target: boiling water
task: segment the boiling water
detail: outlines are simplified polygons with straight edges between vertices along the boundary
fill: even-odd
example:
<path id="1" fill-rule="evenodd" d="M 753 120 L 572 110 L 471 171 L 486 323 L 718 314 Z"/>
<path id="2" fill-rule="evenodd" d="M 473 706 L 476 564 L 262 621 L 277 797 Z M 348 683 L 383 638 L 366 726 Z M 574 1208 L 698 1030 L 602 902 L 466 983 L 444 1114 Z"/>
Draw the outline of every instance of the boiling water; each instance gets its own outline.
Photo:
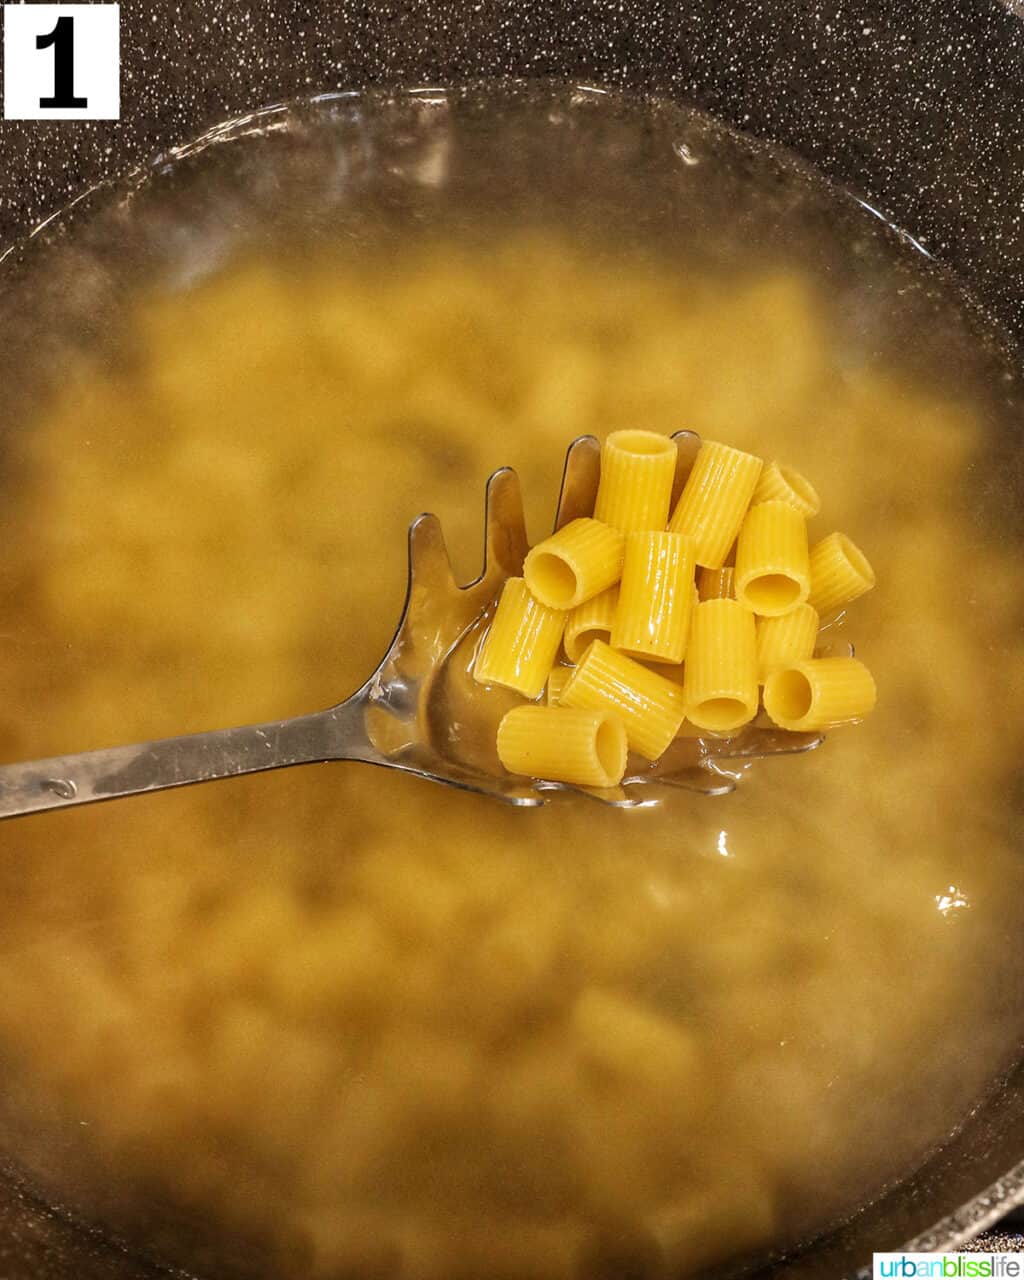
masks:
<path id="1" fill-rule="evenodd" d="M 566 799 L 530 814 L 353 764 L 290 771 L 11 823 L 0 829 L 0 1021 L 6 1146 L 46 1193 L 152 1251 L 223 1275 L 511 1279 L 684 1274 L 809 1235 L 870 1199 L 942 1141 L 1010 1058 L 1024 1022 L 1019 945 L 1024 873 L 1014 831 L 1024 689 L 1019 559 L 1016 379 L 996 340 L 915 249 L 854 201 L 696 114 L 580 88 L 543 87 L 330 100 L 249 119 L 88 200 L 7 262 L 0 378 L 5 389 L 0 752 L 12 760 L 294 714 L 338 702 L 375 667 L 397 618 L 405 582 L 405 526 L 423 508 L 438 512 L 463 576 L 479 570 L 484 478 L 502 463 L 520 470 L 535 537 L 550 519 L 565 444 L 581 432 L 687 428 L 797 465 L 823 494 L 819 535 L 841 527 L 868 551 L 880 585 L 855 607 L 851 637 L 879 680 L 878 712 L 809 756 L 758 763 L 735 795 L 624 813 Z"/>

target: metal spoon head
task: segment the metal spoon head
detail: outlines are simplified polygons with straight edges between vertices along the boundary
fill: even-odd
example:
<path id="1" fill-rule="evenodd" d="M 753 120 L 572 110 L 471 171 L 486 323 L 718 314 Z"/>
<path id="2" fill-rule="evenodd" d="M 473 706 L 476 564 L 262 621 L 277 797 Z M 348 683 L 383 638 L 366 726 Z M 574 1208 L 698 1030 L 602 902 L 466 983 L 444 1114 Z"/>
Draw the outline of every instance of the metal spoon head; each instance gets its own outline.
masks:
<path id="1" fill-rule="evenodd" d="M 462 587 L 456 582 L 439 521 L 432 513 L 419 516 L 409 528 L 409 587 L 401 620 L 384 660 L 364 689 L 368 730 L 377 749 L 396 767 L 453 787 L 485 794 L 508 804 L 535 807 L 565 793 L 619 808 L 651 807 L 675 789 L 720 796 L 734 790 L 753 759 L 810 750 L 821 744 L 822 736 L 788 734 L 771 727 L 749 727 L 730 739 L 679 739 L 654 766 L 633 757 L 621 786 L 602 790 L 512 776 L 503 769 L 496 751 L 497 728 L 506 711 L 523 702 L 516 693 L 496 687 L 484 688 L 473 679 L 472 668 L 506 579 L 521 574 L 528 545 L 518 476 L 504 467 L 491 475 L 486 488 L 484 564 L 479 578 Z M 567 450 L 554 528 L 593 512 L 600 475 L 600 444 L 592 435 L 576 439 Z M 696 433 L 684 431 L 673 436 L 680 450 L 675 489 L 681 491 L 701 443 Z"/>

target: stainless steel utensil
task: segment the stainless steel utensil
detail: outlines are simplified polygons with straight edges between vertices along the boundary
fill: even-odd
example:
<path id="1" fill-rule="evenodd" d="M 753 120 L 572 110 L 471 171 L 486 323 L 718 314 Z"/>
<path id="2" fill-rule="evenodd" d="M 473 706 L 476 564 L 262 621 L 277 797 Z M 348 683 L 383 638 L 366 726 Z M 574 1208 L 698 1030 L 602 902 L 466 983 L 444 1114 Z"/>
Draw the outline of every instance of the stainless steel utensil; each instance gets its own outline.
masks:
<path id="1" fill-rule="evenodd" d="M 732 791 L 754 759 L 811 750 L 821 744 L 823 735 L 788 733 L 754 725 L 729 738 L 680 738 L 657 763 L 630 772 L 620 787 L 599 790 L 513 776 L 501 767 L 494 745 L 498 720 L 517 698 L 500 690 L 482 699 L 471 675 L 472 662 L 505 579 L 520 573 L 528 547 L 518 477 L 507 467 L 489 477 L 486 494 L 484 569 L 479 579 L 461 589 L 454 579 L 439 521 L 431 514 L 420 515 L 409 528 L 409 586 L 399 627 L 379 667 L 355 694 L 328 710 L 275 722 L 214 731 L 0 767 L 0 819 L 297 765 L 352 760 L 392 768 L 519 806 L 539 806 L 556 791 L 573 791 L 619 808 L 658 803 L 658 786 L 673 786 L 712 796 Z M 593 510 L 599 476 L 600 446 L 593 436 L 576 439 L 567 452 L 555 528 Z M 693 432 L 675 435 L 680 452 L 677 492 L 700 443 Z"/>

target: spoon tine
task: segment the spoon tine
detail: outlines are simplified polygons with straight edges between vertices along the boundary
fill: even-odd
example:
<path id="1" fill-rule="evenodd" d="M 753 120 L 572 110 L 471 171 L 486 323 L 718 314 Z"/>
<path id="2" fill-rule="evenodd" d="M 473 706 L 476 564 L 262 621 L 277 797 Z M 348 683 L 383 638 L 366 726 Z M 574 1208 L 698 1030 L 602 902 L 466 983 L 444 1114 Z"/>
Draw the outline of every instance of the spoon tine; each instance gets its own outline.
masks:
<path id="1" fill-rule="evenodd" d="M 526 531 L 520 482 L 517 474 L 512 468 L 504 467 L 494 472 L 487 482 L 485 514 L 486 542 L 483 576 L 487 577 L 496 569 L 502 578 L 521 576 L 524 559 L 529 545 Z"/>
<path id="2" fill-rule="evenodd" d="M 670 509 L 673 512 L 688 479 L 702 442 L 698 433 L 688 430 L 683 430 L 673 433 L 672 438 L 678 448 L 678 459 L 671 500 Z"/>
<path id="3" fill-rule="evenodd" d="M 725 743 L 713 753 L 714 758 L 723 760 L 734 759 L 757 759 L 777 755 L 801 754 L 817 749 L 825 740 L 823 734 L 814 732 L 800 733 L 759 727 L 733 744 Z"/>
<path id="4" fill-rule="evenodd" d="M 612 807 L 623 808 L 654 807 L 659 802 L 650 793 L 652 788 L 648 785 L 643 785 L 637 788 L 622 786 L 607 788 L 591 788 L 573 784 L 540 780 L 534 780 L 533 785 L 535 791 L 543 795 L 558 792 L 562 792 L 580 796 Z"/>
<path id="5" fill-rule="evenodd" d="M 698 767 L 676 773 L 657 776 L 656 785 L 668 787 L 714 797 L 729 794 L 736 790 L 739 779 L 736 775 L 715 769 Z"/>
<path id="6" fill-rule="evenodd" d="M 572 442 L 567 451 L 555 523 L 556 530 L 575 519 L 592 515 L 596 501 L 600 472 L 600 444 L 594 436 L 581 436 Z"/>
<path id="7" fill-rule="evenodd" d="M 455 587 L 454 576 L 440 522 L 437 516 L 432 513 L 422 513 L 411 523 L 408 536 L 410 590 L 439 593 L 447 592 Z"/>

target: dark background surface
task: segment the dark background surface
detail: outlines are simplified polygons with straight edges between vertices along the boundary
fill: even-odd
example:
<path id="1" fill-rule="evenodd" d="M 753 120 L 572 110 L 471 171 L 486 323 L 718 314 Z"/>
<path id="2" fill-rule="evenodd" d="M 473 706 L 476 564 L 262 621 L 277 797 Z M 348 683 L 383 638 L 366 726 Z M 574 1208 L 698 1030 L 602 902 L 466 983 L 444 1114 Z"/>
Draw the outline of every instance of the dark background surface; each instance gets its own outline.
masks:
<path id="1" fill-rule="evenodd" d="M 6 241 L 99 179 L 122 172 L 223 118 L 287 97 L 372 83 L 418 83 L 495 74 L 570 76 L 667 91 L 702 106 L 749 131 L 786 143 L 858 192 L 969 280 L 1006 323 L 1024 329 L 1024 106 L 1024 32 L 1021 21 L 995 0 L 627 0 L 555 0 L 383 0 L 250 0 L 123 0 L 122 121 L 0 123 L 0 240 Z"/>
<path id="2" fill-rule="evenodd" d="M 409 0 L 401 4 L 323 0 L 194 0 L 122 0 L 122 121 L 0 123 L 0 251 L 92 184 L 140 165 L 225 118 L 287 98 L 372 84 L 421 84 L 487 75 L 559 76 L 662 91 L 705 108 L 748 131 L 789 146 L 860 195 L 954 270 L 1007 326 L 1024 336 L 1024 26 L 996 0 L 681 0 L 593 0 L 546 4 L 531 0 Z M 837 1275 L 873 1244 L 885 1248 L 926 1227 L 1024 1156 L 1024 1088 L 1021 1073 L 965 1137 L 960 1147 L 838 1249 L 809 1268 L 811 1275 Z M 136 1268 L 99 1241 L 86 1240 L 13 1189 L 0 1197 L 0 1278 L 95 1280 L 136 1275 Z M 995 1199 L 1024 1190 L 1021 1177 L 1003 1183 Z M 983 1213 L 975 1205 L 959 1219 L 968 1229 Z"/>

